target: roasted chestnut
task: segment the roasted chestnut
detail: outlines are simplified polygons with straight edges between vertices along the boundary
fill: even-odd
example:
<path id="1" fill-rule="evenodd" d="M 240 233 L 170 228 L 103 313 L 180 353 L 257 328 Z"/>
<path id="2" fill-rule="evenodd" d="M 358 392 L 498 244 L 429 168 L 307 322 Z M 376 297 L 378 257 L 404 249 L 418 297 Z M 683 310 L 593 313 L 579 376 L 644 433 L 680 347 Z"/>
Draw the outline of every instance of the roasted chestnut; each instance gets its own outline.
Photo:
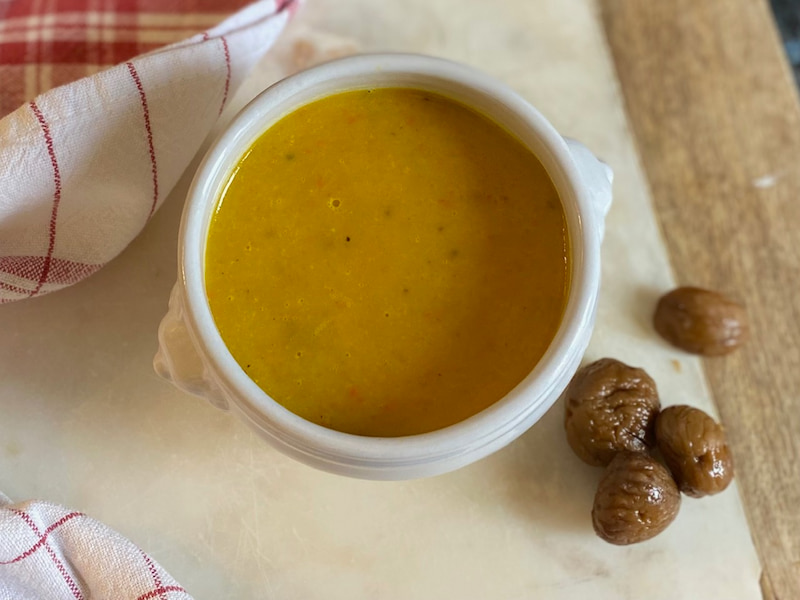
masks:
<path id="1" fill-rule="evenodd" d="M 747 315 L 743 306 L 716 292 L 694 287 L 681 287 L 670 292 L 660 298 L 653 317 L 653 323 L 656 330 L 663 338 L 673 345 L 689 352 L 708 356 L 723 355 L 735 350 L 747 339 L 749 332 Z"/>
<path id="2" fill-rule="evenodd" d="M 656 435 L 658 446 L 681 491 L 690 496 L 697 497 L 719 493 L 728 486 L 733 477 L 733 463 L 724 430 L 715 420 L 701 410 L 685 405 L 669 406 L 662 411 L 656 420 Z"/>
<path id="3" fill-rule="evenodd" d="M 598 536 L 612 544 L 625 545 L 645 541 L 662 532 L 677 516 L 681 501 L 680 493 L 670 473 L 663 465 L 646 453 L 623 452 L 618 454 L 608 466 L 599 484 L 592 511 L 593 527 Z"/>
<path id="4" fill-rule="evenodd" d="M 632 367 L 614 359 L 604 358 L 585 367 L 576 374 L 565 393 L 565 427 L 568 442 L 576 454 L 589 465 L 606 466 L 620 450 L 645 451 L 655 444 L 653 428 L 660 404 L 655 382 L 644 370 Z"/>

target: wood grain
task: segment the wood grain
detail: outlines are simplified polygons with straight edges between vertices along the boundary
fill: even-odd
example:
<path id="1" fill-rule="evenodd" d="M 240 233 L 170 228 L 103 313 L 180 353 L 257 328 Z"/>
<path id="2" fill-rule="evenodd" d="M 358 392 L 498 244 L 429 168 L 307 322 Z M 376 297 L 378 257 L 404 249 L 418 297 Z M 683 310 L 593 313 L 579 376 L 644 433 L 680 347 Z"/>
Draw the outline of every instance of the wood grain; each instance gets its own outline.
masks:
<path id="1" fill-rule="evenodd" d="M 705 360 L 706 373 L 733 447 L 739 483 L 752 533 L 763 566 L 762 587 L 765 598 L 787 600 L 800 599 L 800 103 L 768 6 L 764 0 L 672 0 L 668 2 L 646 2 L 639 0 L 600 0 L 602 16 L 626 103 L 626 107 L 678 281 L 723 291 L 747 304 L 753 337 L 745 348 L 727 357 Z"/>

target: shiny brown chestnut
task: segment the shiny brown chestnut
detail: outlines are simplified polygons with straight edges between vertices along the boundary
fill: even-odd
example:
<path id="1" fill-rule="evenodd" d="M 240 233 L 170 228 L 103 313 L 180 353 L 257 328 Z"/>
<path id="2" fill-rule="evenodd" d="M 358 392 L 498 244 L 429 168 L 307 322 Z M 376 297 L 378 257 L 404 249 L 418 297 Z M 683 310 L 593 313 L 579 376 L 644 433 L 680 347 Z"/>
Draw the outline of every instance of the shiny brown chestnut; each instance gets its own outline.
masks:
<path id="1" fill-rule="evenodd" d="M 599 484 L 592 511 L 593 527 L 598 536 L 610 543 L 617 545 L 626 545 L 645 541 L 664 531 L 677 515 L 680 507 L 681 497 L 675 482 L 667 469 L 648 454 L 642 453 L 623 452 L 618 454 L 608 466 Z"/>
<path id="2" fill-rule="evenodd" d="M 692 497 L 700 497 L 721 492 L 728 486 L 733 478 L 733 463 L 724 430 L 715 420 L 701 410 L 685 405 L 669 406 L 661 412 L 656 421 L 656 435 L 658 446 L 681 491 Z"/>
<path id="3" fill-rule="evenodd" d="M 604 358 L 588 365 L 578 372 L 565 392 L 565 427 L 568 442 L 576 454 L 589 465 L 606 466 L 620 450 L 645 451 L 655 444 L 654 431 L 655 418 L 661 408 L 655 382 L 644 370 L 629 366 L 612 358 Z"/>
<path id="4" fill-rule="evenodd" d="M 709 356 L 715 356 L 730 353 L 744 343 L 749 335 L 749 326 L 746 311 L 742 305 L 716 292 L 694 287 L 680 287 L 662 296 L 657 305 L 653 318 L 653 323 L 656 330 L 663 338 L 673 345 L 689 352 Z"/>

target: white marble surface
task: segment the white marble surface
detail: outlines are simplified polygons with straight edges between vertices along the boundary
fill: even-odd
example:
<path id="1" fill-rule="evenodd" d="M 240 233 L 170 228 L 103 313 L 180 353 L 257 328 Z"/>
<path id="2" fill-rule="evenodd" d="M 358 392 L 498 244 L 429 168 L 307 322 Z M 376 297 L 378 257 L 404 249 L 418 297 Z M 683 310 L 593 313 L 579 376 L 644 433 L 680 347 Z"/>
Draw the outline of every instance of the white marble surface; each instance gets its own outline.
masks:
<path id="1" fill-rule="evenodd" d="M 109 524 L 148 551 L 198 599 L 520 599 L 630 599 L 759 598 L 759 569 L 735 485 L 717 498 L 685 499 L 678 520 L 661 536 L 638 546 L 619 548 L 601 542 L 591 531 L 590 508 L 601 471 L 584 465 L 570 452 L 563 435 L 560 404 L 518 441 L 495 455 L 455 473 L 426 480 L 391 483 L 352 480 L 318 472 L 278 454 L 231 417 L 157 379 L 151 368 L 157 329 L 174 279 L 177 226 L 189 177 L 185 177 L 145 232 L 114 262 L 87 281 L 57 294 L 0 308 L 0 489 L 16 500 L 37 497 L 69 505 Z M 657 379 L 664 404 L 687 402 L 714 412 L 697 360 L 666 347 L 652 332 L 648 318 L 657 295 L 672 285 L 668 262 L 630 136 L 595 6 L 590 0 L 519 0 L 496 4 L 478 0 L 310 0 L 293 26 L 295 39 L 308 27 L 351 39 L 362 49 L 418 51 L 465 61 L 509 83 L 540 109 L 562 133 L 579 139 L 614 166 L 616 197 L 608 220 L 599 321 L 586 360 L 610 355 L 647 369 Z M 267 84 L 276 71 L 266 65 L 248 82 L 237 102 Z M 291 55 L 301 48 L 286 40 L 282 51 Z"/>

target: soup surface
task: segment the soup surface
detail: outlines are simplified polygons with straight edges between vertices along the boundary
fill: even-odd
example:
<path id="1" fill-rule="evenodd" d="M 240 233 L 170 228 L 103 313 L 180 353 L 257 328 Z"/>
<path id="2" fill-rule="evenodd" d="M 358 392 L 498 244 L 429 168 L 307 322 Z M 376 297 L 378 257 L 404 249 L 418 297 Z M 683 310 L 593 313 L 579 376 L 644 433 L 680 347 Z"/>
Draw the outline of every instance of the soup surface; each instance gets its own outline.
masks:
<path id="1" fill-rule="evenodd" d="M 570 268 L 569 243 L 562 206 L 546 170 L 528 149 L 492 121 L 454 101 L 420 90 L 389 88 L 341 93 L 310 103 L 280 120 L 259 138 L 237 165 L 210 224 L 206 252 L 206 292 L 217 327 L 233 356 L 249 376 L 275 400 L 305 419 L 343 432 L 371 436 L 399 436 L 429 432 L 464 420 L 499 400 L 532 370 L 554 337 L 567 301 Z"/>

